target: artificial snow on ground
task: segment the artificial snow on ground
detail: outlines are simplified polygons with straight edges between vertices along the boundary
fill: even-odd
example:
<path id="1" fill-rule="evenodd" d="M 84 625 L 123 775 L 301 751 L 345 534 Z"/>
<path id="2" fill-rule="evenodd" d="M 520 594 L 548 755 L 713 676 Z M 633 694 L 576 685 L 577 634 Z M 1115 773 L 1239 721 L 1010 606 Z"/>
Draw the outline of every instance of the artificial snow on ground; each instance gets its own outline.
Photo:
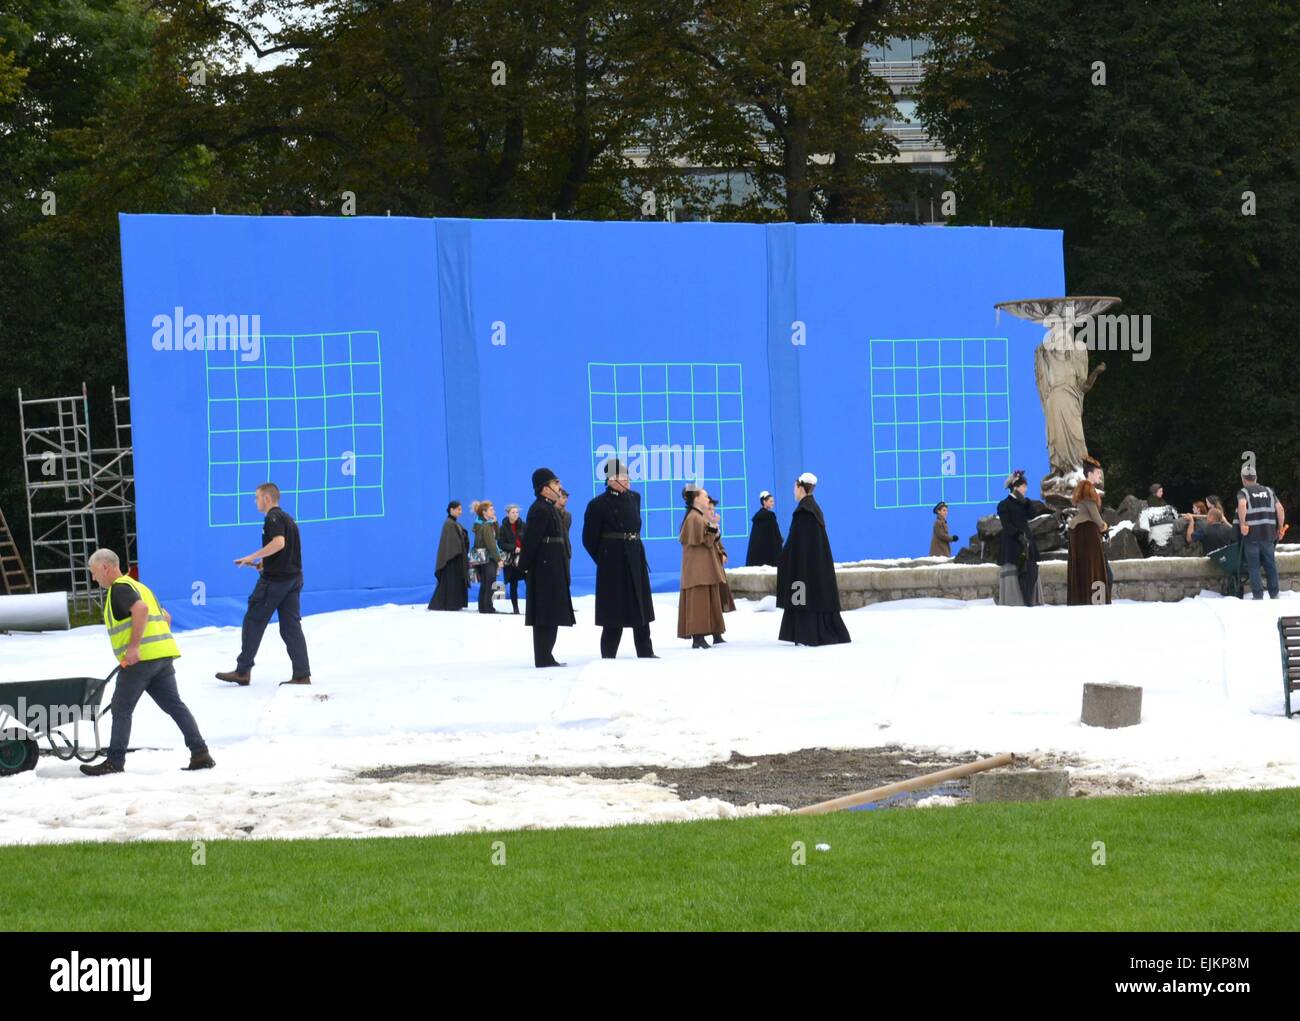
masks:
<path id="1" fill-rule="evenodd" d="M 1148 789 L 1300 786 L 1300 719 L 1284 719 L 1276 617 L 1300 611 L 1300 600 L 1242 602 L 1207 594 L 1177 603 L 1120 603 L 1110 607 L 1001 608 L 986 601 L 908 600 L 845 612 L 853 644 L 812 649 L 778 643 L 774 601 L 744 602 L 727 619 L 727 644 L 703 652 L 676 638 L 676 596 L 657 596 L 653 637 L 661 660 L 637 660 L 628 632 L 617 661 L 600 660 L 592 596 L 575 600 L 579 625 L 561 630 L 556 652 L 567 668 L 536 670 L 522 615 L 428 612 L 423 607 L 391 605 L 316 615 L 303 621 L 314 671 L 312 687 L 277 687 L 291 669 L 274 624 L 267 631 L 250 688 L 218 682 L 213 672 L 233 668 L 240 630 L 210 627 L 180 634 L 179 686 L 219 764 L 213 771 L 182 772 L 189 758 L 176 727 L 145 696 L 136 710 L 126 773 L 87 779 L 73 763 L 44 756 L 35 771 L 0 779 L 0 842 L 403 835 L 728 817 L 784 810 L 777 806 L 734 806 L 708 797 L 685 801 L 656 783 L 600 780 L 585 776 L 413 776 L 397 782 L 360 779 L 359 771 L 380 765 L 697 766 L 730 756 L 782 753 L 815 746 L 850 748 L 897 744 L 933 751 L 1068 755 L 1083 761 L 1076 774 L 1127 778 Z M 102 626 L 61 633 L 0 635 L 0 681 L 105 674 L 113 664 Z M 1123 682 L 1144 688 L 1142 725 L 1110 731 L 1080 725 L 1081 686 L 1088 681 Z"/>

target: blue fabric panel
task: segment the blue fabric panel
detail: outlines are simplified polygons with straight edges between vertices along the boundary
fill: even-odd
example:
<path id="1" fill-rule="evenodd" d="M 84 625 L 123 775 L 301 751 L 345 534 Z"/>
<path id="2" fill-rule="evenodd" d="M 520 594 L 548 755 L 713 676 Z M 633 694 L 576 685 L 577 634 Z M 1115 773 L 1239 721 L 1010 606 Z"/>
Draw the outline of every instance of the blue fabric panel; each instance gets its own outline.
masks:
<path id="1" fill-rule="evenodd" d="M 575 595 L 590 591 L 595 568 L 578 541 L 586 502 L 604 486 L 599 466 L 612 453 L 628 461 L 643 499 L 643 529 L 656 591 L 677 587 L 682 485 L 698 481 L 720 500 L 725 544 L 739 562 L 759 490 L 772 490 L 784 528 L 797 472 L 814 470 L 839 559 L 924 554 L 934 500 L 948 500 L 954 529 L 964 535 L 1001 494 L 994 484 L 1007 466 L 1046 472 L 1042 416 L 1032 378 L 1038 327 L 993 314 L 993 302 L 1061 293 L 1064 285 L 1060 232 L 979 228 L 123 215 L 120 219 L 142 574 L 184 627 L 237 621 L 256 576 L 231 562 L 261 545 L 253 487 L 274 480 L 302 528 L 308 611 L 426 598 L 444 506 L 451 498 L 529 505 L 534 468 L 555 469 L 572 495 Z"/>

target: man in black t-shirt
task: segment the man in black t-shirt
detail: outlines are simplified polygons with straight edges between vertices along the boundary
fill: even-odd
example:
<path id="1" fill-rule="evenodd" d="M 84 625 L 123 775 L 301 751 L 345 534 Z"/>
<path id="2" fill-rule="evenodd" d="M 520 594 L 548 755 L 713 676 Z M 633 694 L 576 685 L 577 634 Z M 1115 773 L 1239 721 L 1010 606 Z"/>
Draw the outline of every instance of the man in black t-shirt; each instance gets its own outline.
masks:
<path id="1" fill-rule="evenodd" d="M 303 582 L 299 528 L 292 517 L 279 507 L 280 492 L 274 483 L 264 483 L 256 489 L 257 508 L 265 515 L 261 549 L 234 561 L 238 566 L 255 566 L 261 575 L 250 597 L 243 623 L 241 652 L 234 671 L 216 673 L 218 679 L 246 686 L 250 683 L 252 667 L 265 629 L 272 615 L 278 612 L 280 633 L 292 662 L 292 678 L 282 684 L 311 684 L 306 644 L 301 625 L 300 598 Z"/>

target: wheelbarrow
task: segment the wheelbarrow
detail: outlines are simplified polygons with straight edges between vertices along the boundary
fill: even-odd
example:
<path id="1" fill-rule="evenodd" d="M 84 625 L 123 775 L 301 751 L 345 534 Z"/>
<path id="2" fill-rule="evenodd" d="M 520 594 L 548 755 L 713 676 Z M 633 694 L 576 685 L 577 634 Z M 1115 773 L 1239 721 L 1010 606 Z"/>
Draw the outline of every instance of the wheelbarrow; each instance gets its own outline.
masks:
<path id="1" fill-rule="evenodd" d="M 61 759 L 90 763 L 104 752 L 98 723 L 112 708 L 101 705 L 104 690 L 121 668 L 116 666 L 106 678 L 66 678 L 0 683 L 0 776 L 15 774 L 35 768 L 39 754 L 39 740 L 44 737 L 54 755 Z M 82 744 L 80 724 L 90 723 L 94 738 L 93 749 Z M 71 740 L 61 729 L 75 724 Z"/>
<path id="2" fill-rule="evenodd" d="M 1245 586 L 1246 567 L 1241 544 L 1238 540 L 1208 554 L 1207 558 L 1227 577 L 1227 595 L 1242 599 Z"/>

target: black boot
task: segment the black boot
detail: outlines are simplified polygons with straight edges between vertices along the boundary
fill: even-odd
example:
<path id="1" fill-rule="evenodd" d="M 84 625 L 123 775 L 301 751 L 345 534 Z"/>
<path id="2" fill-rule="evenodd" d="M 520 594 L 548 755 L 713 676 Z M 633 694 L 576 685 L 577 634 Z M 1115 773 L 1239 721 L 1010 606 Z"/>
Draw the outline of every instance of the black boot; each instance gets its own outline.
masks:
<path id="1" fill-rule="evenodd" d="M 205 750 L 201 752 L 192 753 L 189 765 L 183 768 L 190 771 L 214 768 L 215 762 L 208 751 Z"/>
<path id="2" fill-rule="evenodd" d="M 721 644 L 725 643 L 725 641 L 720 634 L 713 634 L 713 645 Z"/>
<path id="3" fill-rule="evenodd" d="M 694 635 L 693 639 L 692 649 L 706 649 L 711 648 L 704 635 Z"/>
<path id="4" fill-rule="evenodd" d="M 638 658 L 661 658 L 655 655 L 648 625 L 644 625 L 634 629 L 634 639 L 636 651 Z"/>
<path id="5" fill-rule="evenodd" d="M 121 773 L 124 771 L 123 767 L 105 759 L 103 762 L 92 765 L 81 765 L 80 771 L 87 776 L 98 776 Z"/>

